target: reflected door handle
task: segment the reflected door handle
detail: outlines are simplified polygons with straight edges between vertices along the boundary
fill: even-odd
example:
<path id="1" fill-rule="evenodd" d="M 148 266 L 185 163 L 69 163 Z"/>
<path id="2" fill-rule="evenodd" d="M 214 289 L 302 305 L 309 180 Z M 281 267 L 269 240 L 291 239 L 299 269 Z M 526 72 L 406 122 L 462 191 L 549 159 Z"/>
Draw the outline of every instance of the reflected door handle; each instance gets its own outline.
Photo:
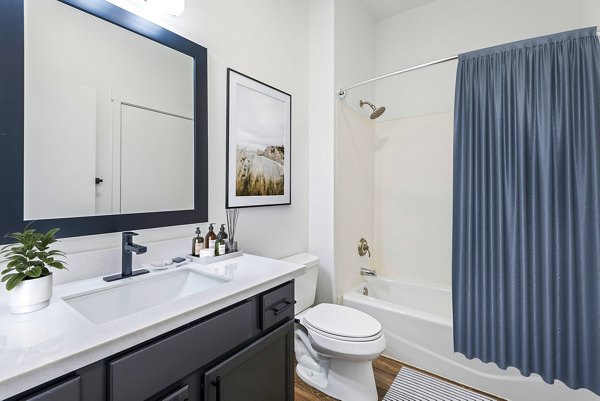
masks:
<path id="1" fill-rule="evenodd" d="M 96 177 L 95 180 L 95 184 L 98 185 L 103 182 L 104 182 L 104 180 L 100 178 Z"/>

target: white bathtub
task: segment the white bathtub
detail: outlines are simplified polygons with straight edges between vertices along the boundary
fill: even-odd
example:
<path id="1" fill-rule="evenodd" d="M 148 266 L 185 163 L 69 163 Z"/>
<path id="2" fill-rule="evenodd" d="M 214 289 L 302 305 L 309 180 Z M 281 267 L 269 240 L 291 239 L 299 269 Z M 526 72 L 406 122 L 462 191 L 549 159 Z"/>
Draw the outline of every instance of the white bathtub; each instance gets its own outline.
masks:
<path id="1" fill-rule="evenodd" d="M 461 354 L 453 353 L 451 290 L 444 287 L 408 281 L 385 278 L 374 278 L 369 280 L 344 295 L 343 304 L 365 312 L 377 319 L 383 326 L 387 345 L 384 355 L 429 371 L 472 387 L 515 401 L 600 401 L 600 397 L 587 390 L 573 390 L 558 381 L 551 385 L 546 383 L 538 376 L 522 377 L 514 367 L 504 371 L 491 363 L 484 363 L 478 360 L 469 360 Z M 366 287 L 369 295 L 362 295 Z"/>

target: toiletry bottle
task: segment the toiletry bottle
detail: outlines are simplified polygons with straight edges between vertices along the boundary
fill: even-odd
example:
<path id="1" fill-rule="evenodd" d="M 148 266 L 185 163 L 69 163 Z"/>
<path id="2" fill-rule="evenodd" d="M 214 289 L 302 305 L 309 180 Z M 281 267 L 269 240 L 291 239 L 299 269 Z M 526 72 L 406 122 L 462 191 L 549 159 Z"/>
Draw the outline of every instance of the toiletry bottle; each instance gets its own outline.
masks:
<path id="1" fill-rule="evenodd" d="M 216 235 L 214 232 L 213 225 L 216 223 L 211 223 L 209 226 L 209 230 L 205 237 L 205 248 L 215 248 Z"/>
<path id="2" fill-rule="evenodd" d="M 193 238 L 192 249 L 192 256 L 196 256 L 197 258 L 199 255 L 200 249 L 204 249 L 204 238 L 201 237 L 201 231 L 199 227 L 197 227 L 196 230 L 196 237 Z"/>
<path id="3" fill-rule="evenodd" d="M 215 247 L 215 256 L 221 256 L 226 254 L 225 245 L 225 240 L 227 237 L 227 235 L 225 231 L 225 224 L 221 224 L 220 230 L 217 236 Z"/>

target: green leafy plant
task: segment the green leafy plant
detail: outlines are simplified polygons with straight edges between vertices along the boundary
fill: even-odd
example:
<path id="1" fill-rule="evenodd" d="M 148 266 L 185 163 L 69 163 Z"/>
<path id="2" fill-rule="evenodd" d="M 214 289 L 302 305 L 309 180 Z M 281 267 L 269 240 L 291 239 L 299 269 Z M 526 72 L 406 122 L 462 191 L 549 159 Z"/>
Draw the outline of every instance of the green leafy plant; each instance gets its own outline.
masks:
<path id="1" fill-rule="evenodd" d="M 6 282 L 6 289 L 9 291 L 16 287 L 21 281 L 26 280 L 34 279 L 47 276 L 51 274 L 49 268 L 61 269 L 65 269 L 65 262 L 55 259 L 58 257 L 66 257 L 65 253 L 59 250 L 49 250 L 50 245 L 56 242 L 55 235 L 59 230 L 59 228 L 52 229 L 45 234 L 37 232 L 28 225 L 23 232 L 17 232 L 7 235 L 7 237 L 14 239 L 17 243 L 6 245 L 0 249 L 0 257 L 4 258 L 0 263 L 1 264 L 8 262 L 5 268 L 0 273 L 1 278 L 0 282 Z"/>

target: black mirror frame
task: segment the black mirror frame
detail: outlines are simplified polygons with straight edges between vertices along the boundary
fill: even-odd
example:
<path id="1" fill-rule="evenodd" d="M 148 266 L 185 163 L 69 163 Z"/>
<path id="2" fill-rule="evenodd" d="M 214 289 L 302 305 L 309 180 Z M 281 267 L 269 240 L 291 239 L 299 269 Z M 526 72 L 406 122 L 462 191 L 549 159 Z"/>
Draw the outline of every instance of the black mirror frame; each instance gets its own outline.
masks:
<path id="1" fill-rule="evenodd" d="M 189 210 L 50 219 L 36 220 L 32 227 L 42 232 L 55 227 L 61 227 L 57 237 L 70 237 L 204 222 L 208 220 L 208 139 L 207 52 L 206 48 L 111 4 L 103 0 L 56 0 L 169 47 L 193 58 L 195 74 L 194 85 L 195 139 L 194 178 L 194 210 Z M 29 222 L 24 219 L 24 30 L 24 0 L 1 0 L 0 5 L 0 243 L 12 242 L 3 234 L 22 230 Z"/>

